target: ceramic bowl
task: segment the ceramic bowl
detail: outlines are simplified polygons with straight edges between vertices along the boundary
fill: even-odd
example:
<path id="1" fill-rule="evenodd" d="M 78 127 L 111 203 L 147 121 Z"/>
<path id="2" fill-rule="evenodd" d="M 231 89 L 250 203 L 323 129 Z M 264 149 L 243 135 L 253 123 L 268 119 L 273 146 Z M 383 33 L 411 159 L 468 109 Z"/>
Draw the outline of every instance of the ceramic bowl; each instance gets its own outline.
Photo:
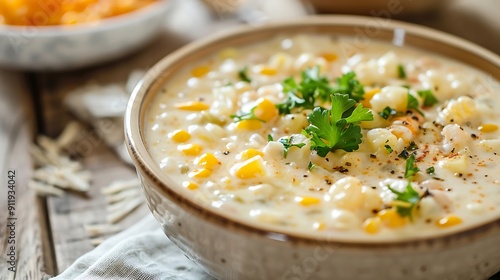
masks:
<path id="1" fill-rule="evenodd" d="M 169 238 L 191 259 L 217 279 L 287 279 L 291 280 L 306 279 L 351 279 L 355 280 L 382 279 L 485 279 L 500 270 L 500 218 L 474 228 L 469 228 L 452 234 L 403 241 L 362 243 L 306 237 L 283 232 L 266 230 L 229 217 L 227 213 L 218 212 L 202 199 L 186 195 L 178 182 L 174 181 L 157 166 L 144 143 L 145 112 L 154 95 L 181 69 L 225 47 L 236 47 L 262 41 L 280 34 L 316 33 L 358 36 L 359 30 L 374 30 L 372 38 L 391 42 L 394 37 L 401 39 L 403 32 L 406 44 L 459 60 L 484 71 L 500 80 L 500 58 L 496 55 L 462 39 L 426 28 L 394 21 L 386 22 L 382 25 L 374 18 L 346 16 L 332 16 L 307 18 L 298 21 L 243 28 L 188 45 L 166 57 L 151 69 L 132 95 L 126 114 L 125 125 L 127 146 L 137 169 L 149 207 Z"/>
<path id="2" fill-rule="evenodd" d="M 334 1 L 328 0 L 302 0 L 309 3 L 318 11 L 324 13 L 333 13 L 352 14 L 367 15 L 391 18 L 412 15 L 418 15 L 435 12 L 447 4 L 450 0 L 442 0 L 438 1 L 430 0 L 406 1 L 392 0 L 338 0 Z"/>
<path id="3" fill-rule="evenodd" d="M 171 4 L 169 0 L 162 0 L 141 9 L 122 15 L 102 20 L 97 23 L 90 23 L 67 26 L 16 26 L 0 25 L 0 67 L 4 68 L 26 70 L 65 70 L 79 68 L 109 61 L 133 52 L 152 39 L 161 31 L 166 19 L 166 13 L 170 8 Z"/>

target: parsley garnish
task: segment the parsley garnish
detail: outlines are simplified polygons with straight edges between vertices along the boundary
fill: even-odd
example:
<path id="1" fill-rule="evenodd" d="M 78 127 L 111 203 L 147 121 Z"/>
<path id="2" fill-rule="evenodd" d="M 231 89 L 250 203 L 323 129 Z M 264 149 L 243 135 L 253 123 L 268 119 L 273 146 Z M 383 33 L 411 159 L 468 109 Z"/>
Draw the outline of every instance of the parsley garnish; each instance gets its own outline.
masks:
<path id="1" fill-rule="evenodd" d="M 399 64 L 397 68 L 398 73 L 398 77 L 401 79 L 405 79 L 407 76 L 403 65 L 401 64 Z"/>
<path id="2" fill-rule="evenodd" d="M 336 93 L 346 94 L 352 99 L 358 102 L 364 99 L 363 96 L 365 92 L 363 87 L 358 80 L 355 79 L 356 75 L 354 72 L 349 72 L 343 75 L 337 79 L 337 87 L 333 88 L 333 92 Z"/>
<path id="3" fill-rule="evenodd" d="M 310 161 L 308 165 L 308 170 L 311 171 L 316 167 L 316 164 L 314 164 Z"/>
<path id="4" fill-rule="evenodd" d="M 331 111 L 321 107 L 316 107 L 307 117 L 310 124 L 305 129 L 305 134 L 311 137 L 311 149 L 317 151 L 318 156 L 325 157 L 331 151 L 339 149 L 350 152 L 358 149 L 362 139 L 361 128 L 358 124 L 362 121 L 369 121 L 373 120 L 373 115 L 371 111 L 360 104 L 354 108 L 356 101 L 352 99 L 346 94 L 336 94 L 331 95 Z"/>
<path id="5" fill-rule="evenodd" d="M 408 93 L 407 96 L 408 96 L 407 107 L 409 109 L 413 109 L 419 113 L 423 116 L 424 116 L 424 114 L 419 108 L 419 103 L 417 99 L 412 95 Z"/>
<path id="6" fill-rule="evenodd" d="M 277 141 L 280 142 L 284 147 L 284 158 L 286 158 L 290 148 L 293 147 L 298 147 L 299 149 L 303 147 L 306 144 L 304 143 L 292 143 L 293 141 L 293 136 L 288 137 L 290 138 L 281 138 Z"/>
<path id="7" fill-rule="evenodd" d="M 383 111 L 378 114 L 383 118 L 387 120 L 389 117 L 397 115 L 397 111 L 396 110 L 391 108 L 388 106 L 386 106 L 383 110 Z"/>
<path id="8" fill-rule="evenodd" d="M 391 146 L 386 144 L 385 146 L 384 146 L 388 153 L 392 153 L 393 151 L 392 147 Z"/>
<path id="9" fill-rule="evenodd" d="M 274 141 L 273 136 L 270 134 L 268 134 L 267 137 L 268 142 L 273 141 Z"/>
<path id="10" fill-rule="evenodd" d="M 404 192 L 400 192 L 388 186 L 389 190 L 395 194 L 396 194 L 396 198 L 395 201 L 400 201 L 408 205 L 402 206 L 400 205 L 396 206 L 396 210 L 398 214 L 402 217 L 409 217 L 410 221 L 412 221 L 412 214 L 413 210 L 416 206 L 420 200 L 420 196 L 419 193 L 414 190 L 411 185 L 410 181 L 408 181 L 408 184 Z"/>
<path id="11" fill-rule="evenodd" d="M 407 159 L 409 156 L 409 154 L 407 150 L 406 151 L 406 147 L 398 156 L 400 158 L 402 158 Z"/>
<path id="12" fill-rule="evenodd" d="M 246 66 L 242 68 L 238 73 L 241 80 L 246 82 L 251 83 L 251 79 L 248 76 L 247 72 L 248 68 Z"/>
<path id="13" fill-rule="evenodd" d="M 423 90 L 417 92 L 419 96 L 423 99 L 423 105 L 426 106 L 432 106 L 439 102 L 438 101 L 436 97 L 433 94 L 431 90 Z"/>
<path id="14" fill-rule="evenodd" d="M 426 169 L 426 173 L 430 175 L 433 174 L 435 174 L 435 168 L 432 166 Z"/>
<path id="15" fill-rule="evenodd" d="M 262 122 L 266 122 L 265 121 L 258 118 L 254 113 L 254 112 L 257 107 L 256 105 L 255 107 L 253 107 L 249 113 L 243 113 L 235 115 L 230 115 L 230 117 L 234 119 L 234 122 L 239 122 L 245 120 L 258 120 Z"/>
<path id="16" fill-rule="evenodd" d="M 414 151 L 418 149 L 418 146 L 417 145 L 413 140 L 407 148 L 408 151 Z"/>
<path id="17" fill-rule="evenodd" d="M 404 177 L 407 178 L 414 178 L 412 177 L 420 171 L 420 170 L 415 164 L 415 157 L 412 153 L 409 158 L 406 160 L 406 164 Z"/>

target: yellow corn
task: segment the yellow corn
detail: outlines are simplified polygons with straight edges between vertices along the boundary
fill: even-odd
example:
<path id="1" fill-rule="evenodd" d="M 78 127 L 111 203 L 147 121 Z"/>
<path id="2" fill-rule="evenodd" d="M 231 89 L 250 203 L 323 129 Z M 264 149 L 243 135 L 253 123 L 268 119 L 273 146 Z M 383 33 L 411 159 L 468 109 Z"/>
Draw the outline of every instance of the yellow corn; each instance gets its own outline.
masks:
<path id="1" fill-rule="evenodd" d="M 171 139 L 177 142 L 184 142 L 190 139 L 191 137 L 191 136 L 187 131 L 179 129 L 172 132 L 168 135 Z"/>
<path id="2" fill-rule="evenodd" d="M 180 144 L 182 145 L 178 145 L 178 150 L 182 152 L 186 155 L 192 156 L 196 156 L 200 154 L 203 149 L 204 148 L 200 145 L 196 144 Z"/>
<path id="3" fill-rule="evenodd" d="M 368 108 L 372 107 L 371 106 L 370 101 L 373 97 L 373 96 L 381 91 L 379 88 L 376 88 L 366 92 L 365 93 L 363 96 L 364 99 L 359 102 L 365 107 Z"/>
<path id="4" fill-rule="evenodd" d="M 239 129 L 249 130 L 253 130 L 258 129 L 262 127 L 262 122 L 258 120 L 243 120 L 239 122 L 238 122 L 236 126 Z"/>
<path id="5" fill-rule="evenodd" d="M 363 224 L 363 228 L 366 233 L 373 234 L 379 232 L 381 225 L 381 218 L 379 217 L 373 217 L 365 220 Z"/>
<path id="6" fill-rule="evenodd" d="M 489 132 L 494 132 L 498 130 L 498 125 L 494 124 L 484 124 L 478 127 L 479 131 L 488 133 Z"/>
<path id="7" fill-rule="evenodd" d="M 436 226 L 444 228 L 454 226 L 462 223 L 462 219 L 455 215 L 450 215 L 445 217 L 444 217 L 436 221 Z"/>
<path id="8" fill-rule="evenodd" d="M 263 67 L 260 71 L 260 72 L 262 75 L 273 76 L 277 74 L 277 70 L 273 68 L 269 67 Z"/>
<path id="9" fill-rule="evenodd" d="M 333 53 L 321 53 L 319 56 L 325 59 L 326 61 L 331 62 L 335 61 L 337 59 L 337 55 Z"/>
<path id="10" fill-rule="evenodd" d="M 235 171 L 235 175 L 240 178 L 243 179 L 255 178 L 259 176 L 264 174 L 264 170 L 262 165 L 260 161 L 261 157 L 257 156 L 256 156 L 242 163 L 242 165 Z"/>
<path id="11" fill-rule="evenodd" d="M 387 209 L 385 210 L 379 211 L 377 215 L 380 219 L 383 224 L 387 226 L 392 228 L 404 226 L 406 223 L 406 219 L 402 217 L 393 209 Z"/>
<path id="12" fill-rule="evenodd" d="M 254 113 L 256 117 L 264 121 L 269 121 L 278 115 L 278 111 L 276 107 L 272 102 L 267 99 L 261 99 L 254 110 Z"/>
<path id="13" fill-rule="evenodd" d="M 296 201 L 302 206 L 307 206 L 316 205 L 320 203 L 321 201 L 319 198 L 306 196 L 304 197 L 296 197 L 295 200 Z"/>
<path id="14" fill-rule="evenodd" d="M 238 155 L 238 158 L 244 160 L 246 160 L 252 158 L 257 155 L 260 155 L 262 158 L 264 155 L 264 153 L 258 150 L 251 148 L 246 150 L 245 150 Z"/>
<path id="15" fill-rule="evenodd" d="M 205 153 L 195 160 L 195 164 L 197 164 L 204 167 L 208 169 L 213 169 L 219 165 L 220 163 L 216 157 L 211 153 Z"/>
<path id="16" fill-rule="evenodd" d="M 201 77 L 205 75 L 209 72 L 209 67 L 205 66 L 200 66 L 192 70 L 191 74 L 195 77 Z"/>
<path id="17" fill-rule="evenodd" d="M 189 175 L 190 177 L 201 178 L 206 178 L 212 175 L 212 171 L 208 169 L 204 168 L 202 169 L 196 170 L 192 172 L 191 171 Z"/>
<path id="18" fill-rule="evenodd" d="M 209 105 L 205 103 L 197 101 L 192 101 L 194 102 L 189 102 L 177 103 L 176 102 L 175 107 L 182 110 L 193 111 L 200 111 L 207 110 L 209 107 Z"/>
<path id="19" fill-rule="evenodd" d="M 192 182 L 186 181 L 185 180 L 182 184 L 184 188 L 186 188 L 190 190 L 195 190 L 199 188 L 200 187 L 196 184 Z"/>

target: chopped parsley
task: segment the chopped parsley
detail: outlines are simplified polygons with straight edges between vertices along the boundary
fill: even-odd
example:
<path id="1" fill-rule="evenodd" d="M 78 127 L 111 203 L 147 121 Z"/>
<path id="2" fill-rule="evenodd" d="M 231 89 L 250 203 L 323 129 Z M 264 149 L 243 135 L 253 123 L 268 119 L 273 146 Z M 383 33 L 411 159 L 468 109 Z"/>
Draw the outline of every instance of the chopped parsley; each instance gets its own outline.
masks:
<path id="1" fill-rule="evenodd" d="M 384 146 L 388 153 L 392 153 L 393 151 L 392 147 L 391 146 L 386 144 L 385 146 Z"/>
<path id="2" fill-rule="evenodd" d="M 251 83 L 251 80 L 248 76 L 248 72 L 247 74 L 248 68 L 246 66 L 244 67 L 238 72 L 239 76 L 239 77 L 241 80 L 246 82 Z"/>
<path id="3" fill-rule="evenodd" d="M 308 170 L 311 171 L 316 167 L 316 164 L 314 164 L 310 161 L 308 165 Z"/>
<path id="4" fill-rule="evenodd" d="M 355 79 L 356 75 L 354 72 L 349 72 L 343 75 L 337 79 L 337 86 L 333 88 L 333 92 L 336 93 L 346 94 L 352 99 L 358 102 L 364 99 L 363 94 L 364 96 L 364 88 L 359 81 Z"/>
<path id="5" fill-rule="evenodd" d="M 266 122 L 265 121 L 258 118 L 254 113 L 254 112 L 257 107 L 258 106 L 256 106 L 252 108 L 250 112 L 246 113 L 243 113 L 234 115 L 230 115 L 230 117 L 234 119 L 234 122 L 239 122 L 245 120 L 258 120 L 262 122 Z"/>
<path id="6" fill-rule="evenodd" d="M 397 111 L 396 110 L 391 108 L 388 106 L 386 106 L 381 113 L 380 111 L 379 114 L 379 115 L 386 120 L 390 118 L 389 117 L 397 115 Z"/>
<path id="7" fill-rule="evenodd" d="M 426 106 L 432 106 L 439 102 L 438 101 L 436 97 L 433 94 L 431 90 L 422 90 L 417 92 L 417 93 L 423 100 L 423 105 Z"/>
<path id="8" fill-rule="evenodd" d="M 267 135 L 267 140 L 268 142 L 273 141 L 274 141 L 273 136 L 270 134 Z"/>
<path id="9" fill-rule="evenodd" d="M 413 178 L 420 170 L 415 164 L 415 157 L 412 153 L 409 158 L 406 160 L 406 164 L 404 178 Z"/>
<path id="10" fill-rule="evenodd" d="M 283 145 L 284 149 L 284 158 L 286 158 L 290 148 L 293 147 L 298 147 L 299 149 L 303 147 L 306 144 L 304 143 L 293 143 L 293 136 L 288 137 L 290 138 L 281 138 L 277 141 L 279 142 Z"/>
<path id="11" fill-rule="evenodd" d="M 307 116 L 310 125 L 304 129 L 304 134 L 310 137 L 311 141 L 311 149 L 316 151 L 319 156 L 324 157 L 330 152 L 341 149 L 347 152 L 351 152 L 358 149 L 362 141 L 361 127 L 358 124 L 362 121 L 369 121 L 373 120 L 373 115 L 371 111 L 360 104 L 355 107 L 356 101 L 352 99 L 346 94 L 336 94 L 331 95 L 331 111 L 321 107 L 315 107 L 312 113 Z"/>
<path id="12" fill-rule="evenodd" d="M 413 140 L 407 148 L 408 151 L 414 151 L 418 149 L 418 146 L 417 145 Z"/>
<path id="13" fill-rule="evenodd" d="M 405 205 L 397 205 L 396 208 L 397 213 L 402 217 L 409 217 L 410 221 L 412 221 L 412 216 L 413 210 L 420 201 L 420 197 L 419 193 L 414 190 L 411 185 L 409 180 L 406 188 L 402 193 L 388 186 L 389 190 L 397 195 L 395 201 L 401 201 Z"/>
<path id="14" fill-rule="evenodd" d="M 408 159 L 407 158 L 409 157 L 409 153 L 406 149 L 406 148 L 397 156 L 400 158 Z"/>
<path id="15" fill-rule="evenodd" d="M 409 93 L 406 95 L 408 96 L 407 107 L 409 109 L 413 109 L 419 113 L 423 116 L 424 116 L 424 114 L 419 108 L 419 103 L 417 99 L 412 95 Z"/>
<path id="16" fill-rule="evenodd" d="M 435 168 L 432 166 L 426 169 L 426 173 L 430 175 L 433 174 L 435 174 Z"/>
<path id="17" fill-rule="evenodd" d="M 401 79 L 405 79 L 407 77 L 404 66 L 401 64 L 399 64 L 397 68 L 398 73 L 398 77 Z"/>

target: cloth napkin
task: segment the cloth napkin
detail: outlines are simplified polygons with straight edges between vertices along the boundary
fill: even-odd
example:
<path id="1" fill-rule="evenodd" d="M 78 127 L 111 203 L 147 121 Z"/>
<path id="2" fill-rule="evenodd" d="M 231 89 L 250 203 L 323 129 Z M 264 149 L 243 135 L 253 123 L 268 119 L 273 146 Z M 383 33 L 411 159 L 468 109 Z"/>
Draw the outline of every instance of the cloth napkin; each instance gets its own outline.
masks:
<path id="1" fill-rule="evenodd" d="M 134 226 L 108 239 L 93 250 L 77 259 L 72 265 L 61 274 L 50 280 L 121 280 L 125 279 L 144 280 L 208 280 L 214 279 L 186 257 L 166 236 L 151 214 L 149 214 Z"/>

